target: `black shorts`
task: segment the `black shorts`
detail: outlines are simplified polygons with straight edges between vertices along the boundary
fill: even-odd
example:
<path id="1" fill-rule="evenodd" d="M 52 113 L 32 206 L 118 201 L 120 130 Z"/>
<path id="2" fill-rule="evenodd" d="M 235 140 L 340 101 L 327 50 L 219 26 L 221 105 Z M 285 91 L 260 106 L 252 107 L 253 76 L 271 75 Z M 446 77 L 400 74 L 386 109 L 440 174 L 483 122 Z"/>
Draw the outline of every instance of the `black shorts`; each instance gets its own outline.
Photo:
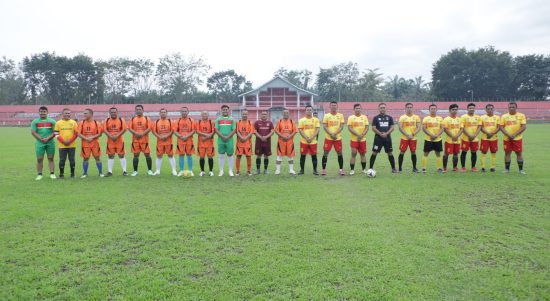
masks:
<path id="1" fill-rule="evenodd" d="M 443 152 L 442 141 L 435 141 L 437 142 L 429 141 L 424 141 L 424 152 L 428 153 L 433 150 L 433 151 L 438 152 Z"/>
<path id="2" fill-rule="evenodd" d="M 383 138 L 379 136 L 375 136 L 372 151 L 375 152 L 380 152 L 383 147 L 387 154 L 388 153 L 393 151 L 392 144 L 391 136 L 389 136 L 385 138 Z"/>

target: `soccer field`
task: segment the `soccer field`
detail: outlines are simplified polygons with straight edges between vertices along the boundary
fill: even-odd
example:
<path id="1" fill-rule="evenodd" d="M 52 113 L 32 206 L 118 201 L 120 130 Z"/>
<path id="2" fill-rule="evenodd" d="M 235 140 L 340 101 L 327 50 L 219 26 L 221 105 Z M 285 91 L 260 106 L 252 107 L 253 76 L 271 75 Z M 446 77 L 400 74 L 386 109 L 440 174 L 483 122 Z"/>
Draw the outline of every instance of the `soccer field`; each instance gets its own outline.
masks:
<path id="1" fill-rule="evenodd" d="M 524 137 L 525 175 L 519 176 L 514 154 L 511 174 L 503 174 L 503 152 L 498 152 L 497 173 L 435 173 L 435 155 L 430 154 L 428 174 L 411 174 L 410 154 L 406 154 L 403 174 L 391 174 L 386 154 L 379 155 L 375 167 L 378 173 L 374 179 L 359 174 L 343 177 L 337 176 L 336 154 L 330 153 L 327 177 L 313 177 L 309 156 L 306 165 L 306 176 L 292 177 L 287 174 L 287 163 L 283 162 L 284 175 L 274 176 L 275 156 L 271 157 L 271 174 L 249 177 L 196 177 L 189 179 L 172 177 L 165 157 L 162 176 L 146 177 L 145 160 L 141 156 L 139 177 L 122 177 L 117 158 L 112 178 L 99 178 L 94 164 L 90 164 L 90 178 L 35 181 L 34 141 L 28 128 L 0 128 L 2 140 L 0 163 L 0 226 L 0 300 L 60 299 L 65 300 L 162 300 L 167 299 L 220 300 L 258 299 L 359 300 L 427 299 L 435 300 L 548 300 L 550 295 L 550 177 L 548 156 L 550 125 L 529 124 Z M 349 142 L 345 142 L 345 169 L 349 170 Z M 368 136 L 368 160 L 373 137 L 371 131 Z M 394 150 L 398 147 L 399 134 L 393 134 Z M 82 173 L 81 160 L 77 158 L 77 177 Z M 198 159 L 193 168 L 198 175 Z M 423 143 L 419 139 L 419 155 Z"/>

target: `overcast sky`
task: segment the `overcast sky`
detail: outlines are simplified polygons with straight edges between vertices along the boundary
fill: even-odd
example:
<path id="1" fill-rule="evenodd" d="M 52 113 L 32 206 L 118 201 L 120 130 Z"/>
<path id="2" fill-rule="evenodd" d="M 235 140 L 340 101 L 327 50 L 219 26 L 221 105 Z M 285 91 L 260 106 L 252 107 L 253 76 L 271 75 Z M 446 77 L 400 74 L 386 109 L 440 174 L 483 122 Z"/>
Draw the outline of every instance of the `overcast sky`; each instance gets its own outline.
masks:
<path id="1" fill-rule="evenodd" d="M 311 69 L 315 75 L 320 68 L 348 61 L 357 62 L 361 70 L 378 67 L 386 77 L 396 74 L 408 78 L 421 75 L 430 80 L 431 65 L 442 55 L 456 47 L 471 49 L 491 45 L 516 55 L 537 53 L 550 55 L 550 0 L 450 1 L 355 1 L 343 0 L 321 1 L 269 1 L 161 1 L 100 0 L 90 1 L 0 0 L 0 55 L 19 61 L 27 55 L 54 50 L 57 54 L 70 56 L 81 53 L 102 59 L 118 56 L 157 58 L 169 53 L 180 52 L 184 55 L 203 56 L 212 67 L 212 72 L 231 69 L 243 74 L 257 86 L 270 79 L 277 68 L 300 69 Z"/>

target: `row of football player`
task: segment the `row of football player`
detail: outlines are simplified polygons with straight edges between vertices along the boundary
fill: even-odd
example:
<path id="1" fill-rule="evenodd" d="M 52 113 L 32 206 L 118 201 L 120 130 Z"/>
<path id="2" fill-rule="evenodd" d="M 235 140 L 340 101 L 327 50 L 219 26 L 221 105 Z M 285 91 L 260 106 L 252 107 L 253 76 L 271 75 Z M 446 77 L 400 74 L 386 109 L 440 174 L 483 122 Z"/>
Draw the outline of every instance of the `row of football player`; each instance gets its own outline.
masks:
<path id="1" fill-rule="evenodd" d="M 84 113 L 85 118 L 78 124 L 72 119 L 70 109 L 63 110 L 63 118 L 57 122 L 47 117 L 47 108 L 40 107 L 40 117 L 33 121 L 31 128 L 36 141 L 38 179 L 42 178 L 41 172 L 44 153 L 48 154 L 51 177 L 55 177 L 53 171 L 54 137 L 58 139 L 60 156 L 59 164 L 60 176 L 64 176 L 65 160 L 69 158 L 72 176 L 74 177 L 74 159 L 77 136 L 82 139 L 81 155 L 83 159 L 84 178 L 88 175 L 88 160 L 92 155 L 102 176 L 101 152 L 98 139 L 104 132 L 107 136 L 108 176 L 112 175 L 115 154 L 120 156 L 123 174 L 127 176 L 123 135 L 127 131 L 132 133 L 133 176 L 138 175 L 139 154 L 143 152 L 146 158 L 149 175 L 159 175 L 163 154 L 168 155 L 173 175 L 184 174 L 185 156 L 187 156 L 189 174 L 192 175 L 192 156 L 195 152 L 193 135 L 198 134 L 198 149 L 201 167 L 201 176 L 205 174 L 204 165 L 207 156 L 210 170 L 209 175 L 213 175 L 214 134 L 218 135 L 218 147 L 220 171 L 219 176 L 223 175 L 224 157 L 228 157 L 229 175 L 233 177 L 234 136 L 237 136 L 237 175 L 240 175 L 240 157 L 245 156 L 247 160 L 247 174 L 251 175 L 252 135 L 256 136 L 256 173 L 260 173 L 262 156 L 266 174 L 271 152 L 271 135 L 278 134 L 276 175 L 280 173 L 282 157 L 288 157 L 290 174 L 295 174 L 293 167 L 294 147 L 293 136 L 300 134 L 300 170 L 298 174 L 303 174 L 306 155 L 312 155 L 313 173 L 317 176 L 317 140 L 321 123 L 313 114 L 312 106 L 306 106 L 304 118 L 300 119 L 297 126 L 289 117 L 289 110 L 284 110 L 283 117 L 275 127 L 267 117 L 267 111 L 262 112 L 261 119 L 252 124 L 248 119 L 247 111 L 242 111 L 242 119 L 238 121 L 229 116 L 229 106 L 221 107 L 222 114 L 214 121 L 209 120 L 207 112 L 201 113 L 201 120 L 196 122 L 188 116 L 189 111 L 185 106 L 181 110 L 181 118 L 174 122 L 167 118 L 167 111 L 161 108 L 160 119 L 154 122 L 143 115 L 143 106 L 136 105 L 135 114 L 127 126 L 115 107 L 110 109 L 110 117 L 101 123 L 93 119 L 93 111 L 87 108 Z M 393 117 L 385 114 L 386 105 L 382 102 L 379 106 L 379 114 L 373 118 L 372 127 L 375 135 L 369 169 L 373 169 L 376 156 L 383 147 L 387 154 L 394 173 L 401 172 L 404 154 L 409 148 L 414 172 L 418 172 L 416 165 L 416 136 L 422 129 L 425 134 L 424 153 L 422 161 L 422 172 L 426 171 L 427 156 L 432 150 L 436 153 L 438 172 L 445 172 L 449 155 L 453 155 L 453 170 L 457 171 L 458 155 L 461 149 L 462 171 L 465 171 L 466 152 L 472 151 L 472 171 L 476 171 L 477 151 L 479 147 L 478 136 L 482 132 L 481 146 L 482 158 L 490 149 L 491 153 L 491 171 L 495 170 L 495 154 L 497 150 L 498 132 L 503 132 L 505 153 L 505 171 L 509 171 L 511 151 L 516 152 L 520 169 L 523 174 L 522 141 L 521 135 L 526 126 L 525 115 L 516 112 L 517 104 L 509 103 L 509 112 L 501 117 L 493 114 L 494 106 L 486 105 L 487 114 L 481 116 L 475 115 L 475 104 L 468 104 L 468 113 L 459 118 L 456 115 L 459 106 L 451 105 L 449 109 L 450 115 L 444 119 L 436 115 L 437 108 L 434 104 L 429 107 L 430 115 L 421 120 L 413 111 L 413 104 L 407 103 L 405 109 L 406 113 L 399 118 L 398 128 L 402 134 L 400 143 L 399 170 L 395 168 L 391 138 L 394 127 Z M 324 143 L 321 174 L 326 176 L 326 166 L 330 150 L 334 148 L 338 156 L 339 174 L 344 176 L 341 133 L 346 123 L 351 136 L 350 175 L 354 174 L 356 154 L 360 154 L 362 169 L 366 174 L 366 135 L 369 129 L 368 118 L 362 114 L 360 104 L 354 105 L 354 114 L 345 122 L 336 102 L 330 102 L 330 113 L 324 115 L 322 125 L 326 135 Z M 153 173 L 148 138 L 150 131 L 157 137 L 157 171 Z M 176 173 L 172 135 L 177 137 L 177 152 L 179 156 L 180 173 Z M 445 151 L 443 158 L 439 155 L 443 151 L 442 132 L 446 132 Z M 483 157 L 481 171 L 485 171 L 485 161 Z"/>

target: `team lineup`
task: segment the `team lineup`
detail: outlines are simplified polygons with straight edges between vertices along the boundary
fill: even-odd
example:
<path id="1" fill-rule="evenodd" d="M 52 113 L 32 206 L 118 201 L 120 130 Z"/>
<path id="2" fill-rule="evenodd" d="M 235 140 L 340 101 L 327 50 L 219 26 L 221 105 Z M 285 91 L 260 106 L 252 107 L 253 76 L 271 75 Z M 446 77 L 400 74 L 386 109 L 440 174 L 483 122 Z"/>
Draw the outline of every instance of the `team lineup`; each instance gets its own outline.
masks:
<path id="1" fill-rule="evenodd" d="M 95 120 L 91 108 L 83 112 L 84 119 L 78 123 L 72 119 L 70 109 L 63 109 L 60 121 L 50 118 L 46 107 L 39 107 L 39 117 L 31 122 L 31 134 L 35 138 L 37 179 L 41 180 L 44 159 L 46 155 L 51 179 L 64 178 L 66 162 L 68 158 L 71 178 L 75 177 L 75 158 L 78 137 L 80 138 L 82 163 L 82 179 L 88 177 L 89 159 L 93 156 L 100 177 L 113 175 L 115 157 L 119 157 L 123 176 L 138 176 L 140 154 L 144 155 L 147 167 L 147 174 L 151 176 L 160 175 L 163 157 L 167 155 L 173 176 L 193 176 L 193 156 L 199 154 L 200 176 L 214 176 L 214 155 L 218 154 L 218 176 L 224 176 L 224 165 L 227 160 L 229 177 L 241 175 L 241 160 L 244 155 L 246 162 L 246 175 L 252 176 L 252 155 L 256 155 L 256 165 L 255 174 L 268 174 L 269 158 L 272 154 L 272 136 L 277 134 L 275 174 L 280 175 L 282 162 L 286 158 L 289 175 L 304 175 L 307 156 L 311 156 L 313 175 L 327 175 L 327 163 L 330 152 L 334 149 L 337 155 L 339 175 L 354 175 L 357 153 L 361 164 L 361 171 L 371 177 L 376 175 L 374 167 L 377 156 L 383 149 L 387 154 L 392 173 L 402 173 L 405 153 L 411 152 L 412 171 L 426 173 L 429 152 L 435 152 L 437 172 L 446 173 L 450 156 L 453 171 L 467 172 L 467 157 L 470 152 L 470 171 L 477 172 L 477 151 L 481 152 L 480 158 L 481 172 L 496 172 L 496 154 L 498 150 L 499 132 L 502 133 L 505 156 L 504 172 L 510 172 L 512 151 L 516 154 L 519 171 L 523 175 L 523 142 L 522 135 L 526 128 L 526 119 L 524 114 L 517 112 L 517 104 L 513 102 L 508 103 L 508 112 L 500 116 L 494 114 L 494 105 L 486 104 L 484 116 L 477 115 L 475 103 L 467 104 L 467 114 L 458 117 L 458 104 L 449 106 L 449 117 L 440 117 L 435 103 L 429 106 L 429 115 L 422 119 L 414 113 L 413 103 L 405 104 L 405 114 L 401 116 L 396 124 L 391 116 L 386 114 L 386 106 L 383 102 L 378 105 L 379 112 L 370 123 L 368 117 L 362 113 L 361 104 L 355 104 L 353 114 L 345 120 L 344 114 L 338 112 L 338 102 L 330 102 L 330 112 L 324 114 L 322 123 L 317 117 L 311 106 L 305 106 L 305 116 L 297 122 L 292 120 L 288 109 L 283 109 L 283 118 L 274 124 L 268 117 L 268 111 L 261 111 L 260 119 L 254 122 L 248 119 L 248 110 L 242 109 L 240 121 L 230 117 L 228 105 L 221 106 L 221 115 L 214 120 L 209 119 L 208 112 L 203 111 L 198 121 L 191 118 L 187 107 L 180 108 L 181 117 L 176 120 L 169 119 L 167 109 L 161 109 L 159 113 L 160 118 L 154 121 L 144 115 L 144 106 L 135 105 L 135 115 L 127 122 L 118 115 L 118 110 L 114 107 L 109 110 L 109 117 L 102 122 Z M 351 153 L 348 174 L 344 169 L 342 133 L 346 127 L 349 132 Z M 124 135 L 128 131 L 132 136 L 131 148 L 133 171 L 130 175 L 127 170 Z M 396 129 L 401 133 L 397 166 L 394 158 L 391 134 Z M 107 173 L 103 173 L 99 138 L 106 135 Z M 417 168 L 417 138 L 422 130 L 425 137 L 420 169 Z M 321 129 L 325 134 L 320 174 L 318 170 L 318 139 Z M 370 128 L 375 133 L 368 169 L 366 136 Z M 299 134 L 300 160 L 298 173 L 294 169 L 295 145 L 294 136 Z M 151 133 L 156 139 L 156 170 L 154 170 L 149 139 Z M 59 175 L 55 175 L 54 156 L 57 147 L 59 154 Z M 487 169 L 486 155 L 490 153 L 490 163 Z M 176 165 L 175 153 L 179 157 Z"/>

